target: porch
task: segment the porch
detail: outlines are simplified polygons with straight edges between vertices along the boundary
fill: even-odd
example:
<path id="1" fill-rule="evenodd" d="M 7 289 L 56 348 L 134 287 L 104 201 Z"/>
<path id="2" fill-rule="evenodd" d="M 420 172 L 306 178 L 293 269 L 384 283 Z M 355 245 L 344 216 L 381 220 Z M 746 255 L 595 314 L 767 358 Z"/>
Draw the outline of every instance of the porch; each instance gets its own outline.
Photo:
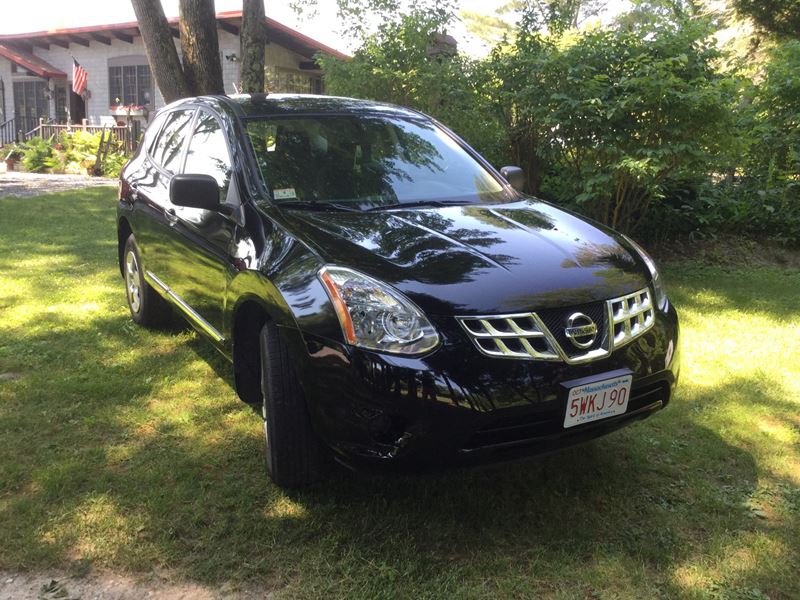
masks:
<path id="1" fill-rule="evenodd" d="M 116 139 L 124 144 L 126 151 L 131 152 L 135 150 L 142 131 L 142 126 L 140 120 L 132 119 L 125 125 L 120 125 L 112 118 L 100 118 L 101 123 L 90 124 L 92 120 L 84 118 L 80 124 L 58 123 L 40 117 L 33 128 L 27 129 L 31 122 L 23 118 L 19 119 L 13 117 L 0 124 L 0 146 L 16 142 L 24 142 L 34 137 L 51 138 L 56 139 L 62 132 L 83 131 L 89 133 L 98 133 L 105 132 L 106 136 L 113 134 Z M 18 128 L 18 121 L 23 126 Z"/>

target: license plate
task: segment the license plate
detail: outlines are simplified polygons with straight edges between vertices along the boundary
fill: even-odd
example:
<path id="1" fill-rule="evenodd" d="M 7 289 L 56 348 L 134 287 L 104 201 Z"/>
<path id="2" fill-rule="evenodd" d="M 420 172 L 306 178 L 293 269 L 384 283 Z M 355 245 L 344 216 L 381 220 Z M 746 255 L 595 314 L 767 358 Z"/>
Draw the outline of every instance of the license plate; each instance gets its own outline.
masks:
<path id="1" fill-rule="evenodd" d="M 568 389 L 564 428 L 568 428 L 626 413 L 632 380 L 632 374 L 597 381 L 583 382 Z"/>

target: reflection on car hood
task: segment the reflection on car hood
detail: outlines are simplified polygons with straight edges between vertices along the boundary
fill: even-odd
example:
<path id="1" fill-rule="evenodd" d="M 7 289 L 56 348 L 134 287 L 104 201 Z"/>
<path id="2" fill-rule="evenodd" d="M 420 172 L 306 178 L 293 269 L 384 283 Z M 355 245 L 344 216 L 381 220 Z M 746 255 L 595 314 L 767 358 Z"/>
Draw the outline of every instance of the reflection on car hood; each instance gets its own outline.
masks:
<path id="1" fill-rule="evenodd" d="M 575 305 L 614 297 L 645 287 L 648 278 L 638 260 L 609 234 L 546 203 L 530 200 L 501 205 L 463 206 L 356 213 L 344 212 L 286 211 L 286 223 L 297 238 L 315 249 L 327 263 L 351 267 L 391 284 L 405 293 L 430 314 L 500 314 L 557 306 Z"/>

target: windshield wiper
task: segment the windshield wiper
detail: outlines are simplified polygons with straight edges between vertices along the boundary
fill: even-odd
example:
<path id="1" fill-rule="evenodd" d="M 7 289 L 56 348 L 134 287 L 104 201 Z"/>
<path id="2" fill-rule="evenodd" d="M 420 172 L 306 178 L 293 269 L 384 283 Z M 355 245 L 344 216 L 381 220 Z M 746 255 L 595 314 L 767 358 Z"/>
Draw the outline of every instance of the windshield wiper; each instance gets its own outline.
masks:
<path id="1" fill-rule="evenodd" d="M 365 210 L 369 212 L 373 211 L 397 209 L 427 207 L 444 207 L 464 205 L 469 203 L 462 201 L 423 200 L 420 201 L 408 202 L 400 202 L 395 204 L 374 206 L 366 209 Z"/>
<path id="2" fill-rule="evenodd" d="M 288 201 L 280 202 L 276 204 L 279 208 L 287 208 L 292 209 L 294 208 L 307 210 L 328 211 L 361 212 L 360 210 L 352 207 L 337 203 L 327 202 L 320 202 L 296 200 L 297 201 Z"/>

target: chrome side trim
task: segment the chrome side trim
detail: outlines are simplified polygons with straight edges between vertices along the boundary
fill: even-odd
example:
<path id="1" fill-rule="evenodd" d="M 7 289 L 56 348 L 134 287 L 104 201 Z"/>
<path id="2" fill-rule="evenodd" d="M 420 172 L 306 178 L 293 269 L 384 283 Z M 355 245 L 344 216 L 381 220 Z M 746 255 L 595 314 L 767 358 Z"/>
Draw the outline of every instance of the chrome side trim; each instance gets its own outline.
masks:
<path id="1" fill-rule="evenodd" d="M 217 342 L 220 343 L 226 342 L 224 336 L 209 323 L 189 305 L 156 276 L 151 271 L 145 271 L 146 278 L 150 284 L 157 288 L 182 311 L 190 320 L 195 325 Z"/>
<path id="2" fill-rule="evenodd" d="M 650 288 L 644 288 L 633 293 L 605 301 L 606 308 L 605 331 L 601 347 L 576 356 L 569 356 L 536 312 L 499 315 L 472 315 L 455 317 L 481 354 L 497 358 L 530 360 L 561 361 L 567 364 L 580 364 L 603 358 L 641 336 L 655 324 L 655 315 Z M 533 345 L 534 339 L 539 346 L 538 350 Z M 512 340 L 516 348 L 508 347 Z"/>

